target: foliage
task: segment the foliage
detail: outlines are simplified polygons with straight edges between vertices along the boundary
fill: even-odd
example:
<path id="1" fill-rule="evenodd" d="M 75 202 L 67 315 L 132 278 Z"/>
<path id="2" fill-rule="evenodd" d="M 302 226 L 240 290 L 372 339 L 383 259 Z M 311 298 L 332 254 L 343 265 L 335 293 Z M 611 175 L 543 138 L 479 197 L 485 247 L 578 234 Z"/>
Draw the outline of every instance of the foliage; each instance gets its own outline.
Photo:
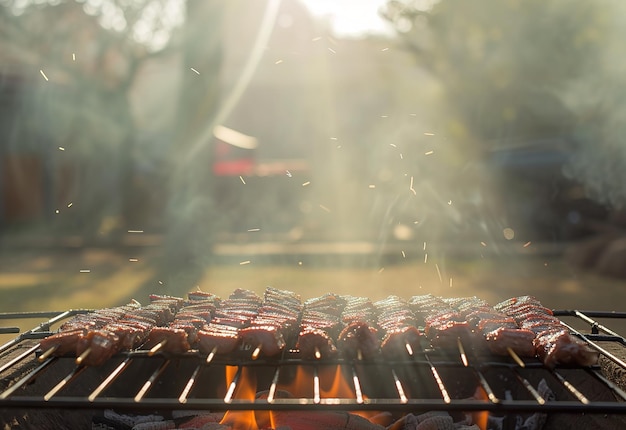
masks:
<path id="1" fill-rule="evenodd" d="M 384 14 L 395 26 L 409 49 L 414 53 L 421 67 L 428 69 L 441 81 L 452 124 L 455 120 L 459 123 L 452 132 L 459 138 L 475 137 L 483 142 L 512 138 L 531 138 L 569 133 L 576 119 L 576 113 L 563 103 L 562 96 L 572 82 L 585 76 L 596 61 L 606 38 L 604 29 L 610 10 L 604 3 L 562 0 L 547 2 L 539 0 L 466 1 L 458 0 L 440 0 L 425 10 L 419 7 L 426 2 L 390 0 Z"/>

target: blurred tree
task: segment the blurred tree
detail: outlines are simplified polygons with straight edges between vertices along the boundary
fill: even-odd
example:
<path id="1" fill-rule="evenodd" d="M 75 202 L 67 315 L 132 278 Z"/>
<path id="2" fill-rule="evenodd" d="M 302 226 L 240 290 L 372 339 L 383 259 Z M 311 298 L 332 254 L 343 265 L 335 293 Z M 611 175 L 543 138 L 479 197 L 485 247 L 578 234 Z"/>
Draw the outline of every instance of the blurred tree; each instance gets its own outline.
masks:
<path id="1" fill-rule="evenodd" d="M 215 218 L 212 191 L 213 134 L 207 132 L 214 128 L 221 100 L 219 76 L 222 62 L 222 22 L 226 5 L 225 0 L 186 0 L 186 24 L 182 30 L 182 80 L 178 104 L 175 134 L 176 138 L 170 153 L 170 181 L 169 200 L 166 212 L 165 272 L 169 278 L 179 280 L 183 275 L 186 282 L 193 280 L 210 259 Z"/>
<path id="2" fill-rule="evenodd" d="M 451 136 L 463 139 L 474 138 L 487 148 L 491 143 L 508 138 L 535 138 L 539 136 L 561 135 L 572 131 L 576 116 L 563 102 L 562 97 L 572 82 L 586 75 L 597 59 L 605 40 L 604 30 L 610 10 L 604 3 L 558 0 L 547 3 L 540 0 L 465 1 L 459 0 L 420 1 L 416 0 L 389 0 L 383 14 L 392 22 L 408 48 L 415 54 L 420 66 L 430 71 L 441 82 L 446 106 L 447 130 Z"/>
<path id="3" fill-rule="evenodd" d="M 13 120 L 13 140 L 6 145 L 22 150 L 30 144 L 46 155 L 45 159 L 62 160 L 58 155 L 52 156 L 59 146 L 64 147 L 63 160 L 73 159 L 76 170 L 72 199 L 76 202 L 77 224 L 83 234 L 96 235 L 106 214 L 118 217 L 122 223 L 118 228 L 129 227 L 141 220 L 134 219 L 136 146 L 136 128 L 129 95 L 142 66 L 152 57 L 166 53 L 171 31 L 182 21 L 182 15 L 176 13 L 175 3 L 169 0 L 38 1 L 1 0 L 0 5 L 0 45 L 3 49 L 4 74 L 17 74 L 22 83 L 24 96 L 21 110 Z"/>

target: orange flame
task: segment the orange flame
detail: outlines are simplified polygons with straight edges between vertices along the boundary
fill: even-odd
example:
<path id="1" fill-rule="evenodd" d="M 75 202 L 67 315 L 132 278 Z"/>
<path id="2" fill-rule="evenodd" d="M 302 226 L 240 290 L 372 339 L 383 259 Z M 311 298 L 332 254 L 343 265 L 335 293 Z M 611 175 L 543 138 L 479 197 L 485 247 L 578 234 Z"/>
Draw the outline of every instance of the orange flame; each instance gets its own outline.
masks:
<path id="1" fill-rule="evenodd" d="M 488 411 L 477 411 L 472 413 L 472 422 L 478 426 L 481 430 L 485 430 L 487 429 L 489 413 Z M 477 400 L 488 400 L 488 396 L 486 392 L 482 387 L 478 386 L 473 396 Z"/>
<path id="2" fill-rule="evenodd" d="M 254 411 L 227 411 L 219 424 L 229 425 L 232 430 L 256 430 L 260 427 L 258 427 Z M 248 400 L 255 401 L 256 393 L 256 378 L 251 369 L 242 366 L 240 377 L 232 397 L 233 399 Z M 237 366 L 226 366 L 225 369 L 227 386 L 230 386 L 234 380 L 237 370 Z"/>
<path id="3" fill-rule="evenodd" d="M 355 399 L 357 396 L 352 382 L 353 378 L 347 375 L 344 369 L 339 365 L 321 365 L 317 367 L 317 373 L 314 366 L 299 366 L 293 369 L 292 378 L 287 372 L 287 377 L 277 383 L 276 389 L 281 391 L 281 396 L 286 392 L 297 398 L 311 398 L 322 403 L 327 400 L 346 399 Z M 219 423 L 228 426 L 233 430 L 255 430 L 267 428 L 275 428 L 291 416 L 271 411 L 227 411 Z M 228 394 L 226 400 L 247 400 L 254 401 L 257 397 L 257 378 L 254 368 L 242 367 L 237 383 L 233 385 L 238 370 L 238 366 L 225 366 L 225 379 Z M 385 426 L 391 424 L 391 414 L 374 411 L 354 411 L 350 414 L 358 415 L 375 423 Z M 333 412 L 319 417 L 315 414 L 322 412 L 303 412 L 297 416 L 302 420 L 313 419 L 312 424 L 318 418 L 332 419 Z"/>

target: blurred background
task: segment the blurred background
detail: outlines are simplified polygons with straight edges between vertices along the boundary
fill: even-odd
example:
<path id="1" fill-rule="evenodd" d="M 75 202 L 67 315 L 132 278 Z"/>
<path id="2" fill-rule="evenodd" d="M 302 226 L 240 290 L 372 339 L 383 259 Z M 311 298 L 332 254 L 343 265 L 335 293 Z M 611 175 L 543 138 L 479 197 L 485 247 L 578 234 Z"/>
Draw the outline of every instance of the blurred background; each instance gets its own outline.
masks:
<path id="1" fill-rule="evenodd" d="M 109 307 L 156 293 L 179 295 L 198 288 L 225 296 L 238 287 L 262 292 L 267 285 L 297 291 L 307 298 L 330 292 L 378 297 L 432 293 L 445 296 L 477 295 L 494 302 L 519 294 L 536 294 L 548 307 L 623 310 L 626 269 L 626 146 L 625 142 L 626 58 L 624 51 L 626 5 L 623 1 L 449 0 L 0 0 L 0 312 Z"/>

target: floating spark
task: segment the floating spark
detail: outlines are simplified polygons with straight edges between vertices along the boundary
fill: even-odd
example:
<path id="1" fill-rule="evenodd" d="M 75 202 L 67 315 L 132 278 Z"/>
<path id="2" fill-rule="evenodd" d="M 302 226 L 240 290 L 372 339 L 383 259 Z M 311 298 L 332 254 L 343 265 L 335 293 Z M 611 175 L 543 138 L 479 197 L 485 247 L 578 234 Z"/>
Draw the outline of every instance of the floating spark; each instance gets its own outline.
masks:
<path id="1" fill-rule="evenodd" d="M 48 77 L 46 75 L 42 69 L 40 69 L 40 73 L 46 81 L 49 81 Z"/>
<path id="2" fill-rule="evenodd" d="M 193 67 L 189 69 L 198 75 L 200 75 L 200 72 L 194 68 Z"/>

